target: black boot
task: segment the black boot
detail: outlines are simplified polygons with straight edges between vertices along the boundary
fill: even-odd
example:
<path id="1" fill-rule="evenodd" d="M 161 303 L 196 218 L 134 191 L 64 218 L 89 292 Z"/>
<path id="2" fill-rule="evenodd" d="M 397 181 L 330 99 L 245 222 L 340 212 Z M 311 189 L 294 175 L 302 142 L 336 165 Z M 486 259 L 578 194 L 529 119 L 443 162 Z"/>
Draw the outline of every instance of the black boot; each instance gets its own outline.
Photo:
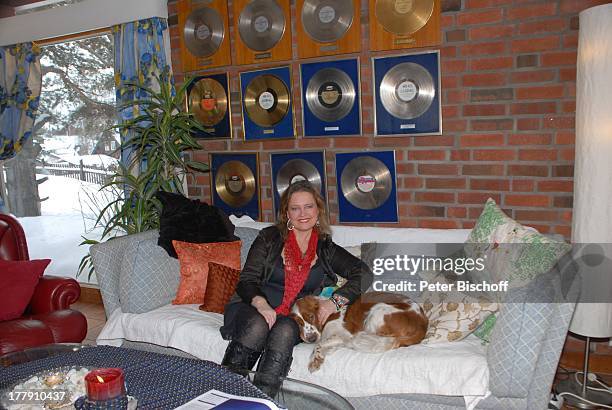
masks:
<path id="1" fill-rule="evenodd" d="M 236 341 L 231 341 L 228 346 L 221 364 L 227 367 L 232 372 L 246 376 L 253 367 L 262 352 L 253 350 Z"/>
<path id="2" fill-rule="evenodd" d="M 273 399 L 276 396 L 280 388 L 282 382 L 280 377 L 286 377 L 290 369 L 292 358 L 291 354 L 270 350 L 265 350 L 259 362 L 253 383 L 263 392 Z"/>

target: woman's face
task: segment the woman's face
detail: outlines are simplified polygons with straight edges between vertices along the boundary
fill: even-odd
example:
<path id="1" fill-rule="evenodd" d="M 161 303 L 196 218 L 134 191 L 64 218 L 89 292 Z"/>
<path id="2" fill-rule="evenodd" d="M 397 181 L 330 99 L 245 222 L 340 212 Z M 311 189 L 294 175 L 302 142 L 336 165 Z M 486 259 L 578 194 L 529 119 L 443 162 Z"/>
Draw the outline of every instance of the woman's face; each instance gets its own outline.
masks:
<path id="1" fill-rule="evenodd" d="M 318 220 L 319 212 L 314 196 L 308 192 L 294 192 L 289 199 L 287 215 L 292 222 L 296 230 L 303 231 L 311 230 L 315 225 Z"/>

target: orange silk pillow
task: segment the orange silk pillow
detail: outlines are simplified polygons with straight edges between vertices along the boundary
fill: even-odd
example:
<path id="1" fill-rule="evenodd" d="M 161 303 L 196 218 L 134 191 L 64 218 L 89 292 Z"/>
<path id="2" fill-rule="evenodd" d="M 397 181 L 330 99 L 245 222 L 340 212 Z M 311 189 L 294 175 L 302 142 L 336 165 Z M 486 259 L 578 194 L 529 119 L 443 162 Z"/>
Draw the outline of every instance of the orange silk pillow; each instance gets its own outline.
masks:
<path id="1" fill-rule="evenodd" d="M 223 314 L 225 306 L 229 301 L 234 292 L 239 280 L 240 273 L 240 269 L 234 269 L 228 266 L 221 265 L 213 262 L 209 262 L 209 271 L 204 299 L 204 303 L 198 308 L 201 310 L 211 312 L 219 313 Z"/>
<path id="2" fill-rule="evenodd" d="M 203 304 L 209 269 L 208 263 L 213 262 L 227 266 L 236 269 L 240 269 L 240 255 L 241 241 L 208 243 L 200 243 L 200 244 L 184 242 L 173 240 L 172 243 L 177 253 L 180 265 L 180 281 L 176 297 L 172 303 L 175 304 Z"/>

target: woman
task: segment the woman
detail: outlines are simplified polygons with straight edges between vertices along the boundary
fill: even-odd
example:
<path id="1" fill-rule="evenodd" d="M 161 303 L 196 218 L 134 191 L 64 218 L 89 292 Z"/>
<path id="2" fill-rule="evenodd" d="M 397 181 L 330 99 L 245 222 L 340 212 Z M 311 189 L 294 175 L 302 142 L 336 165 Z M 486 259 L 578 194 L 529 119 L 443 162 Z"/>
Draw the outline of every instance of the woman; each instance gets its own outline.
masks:
<path id="1" fill-rule="evenodd" d="M 318 191 L 307 181 L 300 181 L 290 185 L 282 195 L 278 223 L 261 231 L 251 247 L 233 298 L 225 308 L 224 325 L 220 331 L 225 340 L 231 340 L 221 363 L 239 374 L 251 369 L 260 357 L 255 384 L 273 398 L 276 394 L 280 385 L 279 376 L 287 376 L 291 364 L 293 347 L 300 341 L 298 324 L 287 316 L 295 300 L 310 294 L 319 294 L 324 287 L 336 285 L 337 274 L 347 279 L 346 283 L 335 291 L 330 299 L 323 301 L 319 319 L 324 322 L 329 315 L 341 309 L 345 304 L 353 302 L 372 282 L 372 274 L 367 265 L 333 242 L 323 200 Z"/>

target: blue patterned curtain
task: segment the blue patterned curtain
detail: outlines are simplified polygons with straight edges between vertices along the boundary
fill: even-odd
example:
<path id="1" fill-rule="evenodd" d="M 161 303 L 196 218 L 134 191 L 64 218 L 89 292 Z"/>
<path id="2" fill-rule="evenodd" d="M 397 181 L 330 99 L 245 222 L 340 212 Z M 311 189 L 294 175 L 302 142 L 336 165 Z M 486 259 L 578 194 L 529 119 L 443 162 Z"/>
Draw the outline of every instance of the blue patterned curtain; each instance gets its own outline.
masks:
<path id="1" fill-rule="evenodd" d="M 41 88 L 40 48 L 32 43 L 23 43 L 11 46 L 0 47 L 0 160 L 12 158 L 20 151 L 22 146 L 30 137 L 38 107 Z"/>
<path id="2" fill-rule="evenodd" d="M 160 87 L 155 77 L 159 77 L 163 81 L 173 82 L 171 70 L 166 58 L 163 33 L 168 28 L 166 20 L 162 18 L 152 18 L 118 25 L 113 27 L 115 58 L 115 73 L 116 101 L 118 106 L 130 101 L 148 97 L 141 90 L 130 87 L 128 83 L 135 83 L 157 91 Z M 127 108 L 119 110 L 119 121 L 128 120 L 138 115 L 137 109 L 134 105 L 134 108 Z M 125 142 L 130 136 L 123 134 L 120 139 Z M 125 163 L 127 153 L 122 153 L 122 159 Z"/>

